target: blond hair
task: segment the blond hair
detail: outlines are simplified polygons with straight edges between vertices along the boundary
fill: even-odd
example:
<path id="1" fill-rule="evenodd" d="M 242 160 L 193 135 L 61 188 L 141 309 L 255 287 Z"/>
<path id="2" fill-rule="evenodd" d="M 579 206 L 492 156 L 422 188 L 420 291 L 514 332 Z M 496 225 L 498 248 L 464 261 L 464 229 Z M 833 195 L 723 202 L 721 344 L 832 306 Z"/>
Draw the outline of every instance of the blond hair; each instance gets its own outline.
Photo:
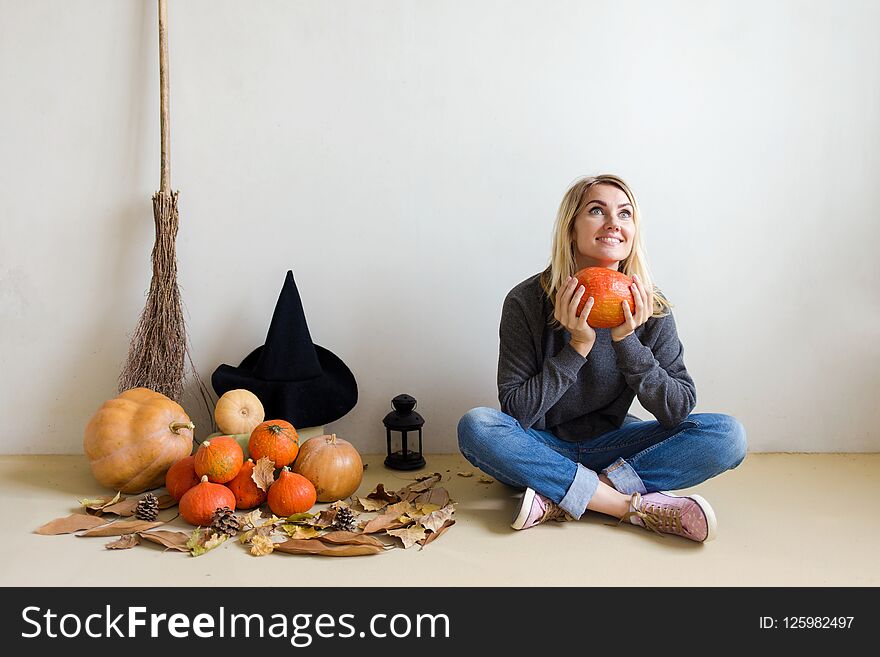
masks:
<path id="1" fill-rule="evenodd" d="M 646 288 L 653 289 L 653 317 L 661 317 L 667 314 L 672 305 L 654 284 L 648 265 L 640 229 L 641 217 L 637 202 L 633 193 L 627 183 L 617 176 L 609 174 L 585 177 L 578 180 L 567 190 L 560 204 L 555 222 L 550 261 L 548 266 L 540 276 L 540 282 L 551 303 L 555 308 L 556 294 L 564 285 L 567 278 L 576 272 L 576 263 L 574 235 L 574 220 L 584 207 L 588 189 L 597 184 L 611 184 L 625 193 L 633 207 L 632 217 L 634 228 L 634 237 L 631 252 L 618 266 L 618 271 L 630 277 L 635 273 Z M 551 314 L 551 324 L 558 324 Z"/>

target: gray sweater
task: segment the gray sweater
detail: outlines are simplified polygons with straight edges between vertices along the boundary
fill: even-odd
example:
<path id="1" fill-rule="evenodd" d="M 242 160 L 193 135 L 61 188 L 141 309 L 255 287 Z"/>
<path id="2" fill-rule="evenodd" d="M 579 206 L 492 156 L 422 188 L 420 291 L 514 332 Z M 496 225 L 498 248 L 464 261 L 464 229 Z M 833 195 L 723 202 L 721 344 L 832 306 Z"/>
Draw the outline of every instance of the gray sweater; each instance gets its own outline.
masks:
<path id="1" fill-rule="evenodd" d="M 589 440 L 621 426 L 635 397 L 664 427 L 671 428 L 685 419 L 694 408 L 696 401 L 695 385 L 684 364 L 683 351 L 672 314 L 659 318 L 652 318 L 618 343 L 611 340 L 610 329 L 596 329 L 596 342 L 586 359 L 570 346 L 570 333 L 563 328 L 554 329 L 547 321 L 553 317 L 553 306 L 541 287 L 538 273 L 515 286 L 504 299 L 500 327 L 500 346 L 497 377 L 501 410 L 516 419 L 522 427 L 550 431 L 559 438 L 570 441 Z"/>

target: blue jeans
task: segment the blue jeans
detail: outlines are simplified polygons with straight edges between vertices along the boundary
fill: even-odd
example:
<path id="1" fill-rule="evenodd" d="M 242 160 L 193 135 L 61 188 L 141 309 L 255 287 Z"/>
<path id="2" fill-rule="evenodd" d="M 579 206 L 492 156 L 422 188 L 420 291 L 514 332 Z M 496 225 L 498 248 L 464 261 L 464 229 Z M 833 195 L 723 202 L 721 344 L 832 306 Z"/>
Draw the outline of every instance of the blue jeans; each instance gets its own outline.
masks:
<path id="1" fill-rule="evenodd" d="M 501 482 L 519 488 L 528 487 L 557 503 L 575 519 L 582 516 L 599 483 L 598 472 L 605 474 L 617 490 L 627 494 L 674 490 L 693 486 L 739 465 L 745 457 L 747 448 L 746 432 L 741 423 L 731 416 L 711 413 L 692 414 L 674 428 L 664 428 L 656 421 L 641 421 L 629 415 L 622 427 L 593 439 L 577 442 L 564 441 L 547 431 L 522 428 L 518 421 L 496 409 L 481 407 L 467 412 L 458 423 L 459 448 L 465 458 L 475 466 Z"/>

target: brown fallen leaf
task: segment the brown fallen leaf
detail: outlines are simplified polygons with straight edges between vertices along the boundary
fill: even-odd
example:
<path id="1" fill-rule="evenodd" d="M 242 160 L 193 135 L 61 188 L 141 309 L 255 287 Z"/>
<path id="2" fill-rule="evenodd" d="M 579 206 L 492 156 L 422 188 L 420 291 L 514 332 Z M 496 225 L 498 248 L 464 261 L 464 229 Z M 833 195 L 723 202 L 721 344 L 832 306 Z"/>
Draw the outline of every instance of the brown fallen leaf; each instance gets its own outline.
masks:
<path id="1" fill-rule="evenodd" d="M 374 511 L 379 511 L 389 504 L 399 501 L 399 497 L 394 493 L 386 491 L 383 483 L 378 483 L 375 489 L 365 497 L 360 497 L 356 498 L 361 507 L 367 512 Z"/>
<path id="2" fill-rule="evenodd" d="M 422 517 L 419 521 L 422 526 L 433 532 L 437 532 L 447 521 L 451 519 L 454 513 L 454 506 L 450 504 L 440 509 L 432 512 Z"/>
<path id="3" fill-rule="evenodd" d="M 400 499 L 414 499 L 414 495 L 428 490 L 443 479 L 441 473 L 432 473 L 434 474 L 416 478 L 414 482 L 396 491 L 396 493 Z"/>
<path id="4" fill-rule="evenodd" d="M 79 500 L 81 506 L 86 508 L 86 512 L 91 514 L 102 515 L 104 507 L 115 504 L 126 498 L 121 497 L 121 492 L 117 492 L 114 497 L 84 498 Z"/>
<path id="5" fill-rule="evenodd" d="M 338 508 L 334 507 L 329 507 L 319 512 L 311 521 L 311 524 L 316 527 L 330 527 L 335 522 L 338 511 Z"/>
<path id="6" fill-rule="evenodd" d="M 269 488 L 274 481 L 274 462 L 264 455 L 256 462 L 251 476 L 257 487 L 264 491 L 268 491 Z"/>
<path id="7" fill-rule="evenodd" d="M 139 538 L 138 534 L 127 534 L 115 541 L 106 544 L 105 549 L 129 549 L 139 544 Z"/>
<path id="8" fill-rule="evenodd" d="M 111 505 L 106 506 L 101 509 L 103 513 L 119 515 L 119 516 L 126 517 L 134 515 L 139 501 L 137 497 L 132 497 Z"/>
<path id="9" fill-rule="evenodd" d="M 396 529 L 407 525 L 413 522 L 412 518 L 406 516 L 402 516 L 398 514 L 384 514 L 372 519 L 363 527 L 363 534 L 370 534 L 389 529 Z M 407 519 L 401 521 L 402 517 Z"/>
<path id="10" fill-rule="evenodd" d="M 100 517 L 95 516 L 82 513 L 74 513 L 66 517 L 55 519 L 43 525 L 35 530 L 35 534 L 48 535 L 55 535 L 73 533 L 86 529 L 92 528 L 106 524 L 106 520 Z"/>
<path id="11" fill-rule="evenodd" d="M 171 495 L 168 494 L 158 497 L 158 509 L 162 510 L 173 507 L 178 504 L 178 501 L 174 499 Z"/>
<path id="12" fill-rule="evenodd" d="M 445 522 L 436 532 L 432 531 L 428 532 L 423 540 L 417 542 L 421 545 L 420 550 L 424 549 L 424 547 L 444 533 L 448 528 L 455 524 L 455 520 L 450 519 Z"/>
<path id="13" fill-rule="evenodd" d="M 311 554 L 325 556 L 357 556 L 377 554 L 384 551 L 384 547 L 380 547 L 373 545 L 334 545 L 325 543 L 316 538 L 307 540 L 297 539 L 291 539 L 274 545 L 274 551 L 292 554 Z"/>
<path id="14" fill-rule="evenodd" d="M 184 532 L 180 532 L 164 530 L 157 530 L 146 532 L 140 532 L 139 535 L 142 539 L 159 544 L 168 549 L 186 552 L 190 551 L 186 545 L 189 540 L 190 536 Z"/>
<path id="15" fill-rule="evenodd" d="M 119 536 L 132 533 L 143 532 L 165 524 L 165 521 L 154 521 L 150 522 L 138 520 L 132 520 L 128 521 L 120 520 L 95 527 L 76 536 L 81 537 L 97 537 Z"/>
<path id="16" fill-rule="evenodd" d="M 413 525 L 402 529 L 392 530 L 388 530 L 387 534 L 397 537 L 402 541 L 405 549 L 412 547 L 417 542 L 425 538 L 426 532 L 425 528 L 417 523 Z"/>
<path id="17" fill-rule="evenodd" d="M 319 538 L 324 543 L 351 545 L 371 545 L 384 548 L 384 544 L 374 537 L 359 533 L 343 531 L 334 531 L 325 534 Z"/>
<path id="18" fill-rule="evenodd" d="M 435 505 L 439 508 L 445 507 L 449 502 L 449 493 L 445 488 L 441 487 L 437 488 L 433 488 L 418 495 L 412 502 L 417 506 L 430 504 Z"/>

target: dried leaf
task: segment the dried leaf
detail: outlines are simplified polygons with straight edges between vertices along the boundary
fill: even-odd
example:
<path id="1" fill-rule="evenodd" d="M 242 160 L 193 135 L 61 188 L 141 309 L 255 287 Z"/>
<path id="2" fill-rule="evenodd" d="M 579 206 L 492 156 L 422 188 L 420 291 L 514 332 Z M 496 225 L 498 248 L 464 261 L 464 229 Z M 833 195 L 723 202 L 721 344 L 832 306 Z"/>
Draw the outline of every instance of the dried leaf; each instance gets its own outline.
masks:
<path id="1" fill-rule="evenodd" d="M 357 501 L 366 512 L 375 511 L 379 511 L 385 508 L 389 504 L 399 501 L 398 494 L 386 491 L 383 483 L 378 483 L 375 489 L 365 497 L 358 497 Z"/>
<path id="2" fill-rule="evenodd" d="M 274 472 L 275 466 L 274 462 L 264 455 L 255 464 L 252 474 L 252 479 L 259 488 L 264 491 L 268 491 L 271 484 L 275 481 Z"/>
<path id="3" fill-rule="evenodd" d="M 384 514 L 372 519 L 363 527 L 363 534 L 370 534 L 389 529 L 397 529 L 413 522 L 411 517 L 393 514 Z"/>
<path id="4" fill-rule="evenodd" d="M 402 529 L 388 530 L 387 533 L 400 539 L 403 543 L 405 549 L 412 547 L 416 542 L 425 538 L 426 530 L 420 525 L 416 524 Z"/>
<path id="5" fill-rule="evenodd" d="M 495 480 L 487 476 L 483 475 L 481 475 L 478 481 L 478 483 L 490 484 L 494 483 Z"/>
<path id="6" fill-rule="evenodd" d="M 102 514 L 105 507 L 113 505 L 125 499 L 121 494 L 121 492 L 117 492 L 115 496 L 111 497 L 87 498 L 79 500 L 81 506 L 85 507 L 87 513 L 100 516 Z"/>
<path id="7" fill-rule="evenodd" d="M 357 501 L 361 508 L 366 512 L 380 511 L 388 505 L 388 501 L 384 500 L 366 498 L 358 496 Z"/>
<path id="8" fill-rule="evenodd" d="M 382 552 L 384 548 L 373 545 L 333 545 L 324 543 L 319 539 L 302 540 L 298 539 L 291 539 L 274 545 L 274 550 L 291 554 L 310 554 L 326 556 L 356 556 L 376 554 Z"/>
<path id="9" fill-rule="evenodd" d="M 124 517 L 128 517 L 134 515 L 139 502 L 138 498 L 133 497 L 111 505 L 106 506 L 101 509 L 103 513 L 109 513 Z"/>
<path id="10" fill-rule="evenodd" d="M 241 525 L 241 529 L 251 529 L 260 526 L 263 522 L 263 518 L 259 509 L 255 509 L 246 515 L 240 517 Z"/>
<path id="11" fill-rule="evenodd" d="M 321 530 L 315 527 L 292 524 L 281 525 L 281 529 L 287 533 L 290 538 L 305 539 L 315 538 L 321 534 Z"/>
<path id="12" fill-rule="evenodd" d="M 437 488 L 433 488 L 418 495 L 413 501 L 416 506 L 430 504 L 435 505 L 439 508 L 446 506 L 449 502 L 449 493 L 445 488 L 441 487 Z"/>
<path id="13" fill-rule="evenodd" d="M 121 491 L 119 491 L 112 497 L 84 498 L 79 500 L 81 506 L 94 510 L 99 510 L 106 506 L 114 504 L 122 500 Z"/>
<path id="14" fill-rule="evenodd" d="M 325 534 L 320 537 L 322 542 L 333 544 L 356 545 L 372 545 L 377 547 L 384 548 L 384 544 L 374 537 L 365 535 L 359 533 L 343 531 L 334 531 Z"/>
<path id="15" fill-rule="evenodd" d="M 127 534 L 115 541 L 106 544 L 105 549 L 129 549 L 139 544 L 139 538 L 138 534 Z"/>
<path id="16" fill-rule="evenodd" d="M 419 520 L 420 524 L 432 532 L 437 532 L 447 521 L 451 519 L 454 513 L 454 507 L 450 504 L 443 508 L 432 512 L 426 515 Z"/>
<path id="17" fill-rule="evenodd" d="M 150 522 L 138 520 L 134 520 L 126 521 L 120 520 L 99 526 L 77 535 L 80 537 L 98 537 L 118 536 L 147 531 L 166 523 L 163 521 L 154 521 Z"/>
<path id="18" fill-rule="evenodd" d="M 212 530 L 196 528 L 192 532 L 186 546 L 193 557 L 201 556 L 215 547 L 227 540 L 228 536 L 222 533 L 217 533 Z"/>
<path id="19" fill-rule="evenodd" d="M 297 513 L 287 517 L 287 522 L 295 524 L 299 523 L 306 524 L 311 524 L 311 521 L 316 515 L 309 512 L 303 512 L 301 513 Z"/>
<path id="20" fill-rule="evenodd" d="M 173 507 L 178 504 L 178 501 L 174 499 L 171 495 L 166 494 L 158 497 L 158 509 L 162 510 Z"/>
<path id="21" fill-rule="evenodd" d="M 457 472 L 457 475 L 463 477 L 471 477 L 475 474 L 472 472 L 464 472 L 461 471 Z"/>
<path id="22" fill-rule="evenodd" d="M 168 549 L 186 552 L 190 552 L 187 546 L 190 536 L 183 532 L 177 532 L 165 530 L 156 530 L 148 532 L 142 532 L 138 534 L 142 539 L 162 545 Z"/>
<path id="23" fill-rule="evenodd" d="M 436 532 L 430 531 L 426 534 L 425 539 L 418 542 L 421 546 L 420 550 L 437 538 L 442 534 L 450 527 L 455 524 L 455 520 L 450 519 L 445 522 Z"/>
<path id="24" fill-rule="evenodd" d="M 271 539 L 265 536 L 257 536 L 253 539 L 250 550 L 250 553 L 255 556 L 264 556 L 273 552 L 275 544 Z"/>
<path id="25" fill-rule="evenodd" d="M 82 513 L 74 513 L 66 517 L 55 519 L 43 525 L 35 530 L 35 534 L 48 535 L 55 535 L 73 533 L 86 529 L 92 528 L 106 524 L 106 520 L 102 518 Z"/>
<path id="26" fill-rule="evenodd" d="M 441 473 L 432 473 L 434 474 L 416 478 L 415 482 L 397 491 L 398 496 L 402 498 L 406 497 L 406 494 L 411 492 L 420 493 L 428 490 L 443 479 Z"/>
<path id="27" fill-rule="evenodd" d="M 331 527 L 335 521 L 338 509 L 333 507 L 328 508 L 323 510 L 312 520 L 311 525 L 318 527 Z"/>

